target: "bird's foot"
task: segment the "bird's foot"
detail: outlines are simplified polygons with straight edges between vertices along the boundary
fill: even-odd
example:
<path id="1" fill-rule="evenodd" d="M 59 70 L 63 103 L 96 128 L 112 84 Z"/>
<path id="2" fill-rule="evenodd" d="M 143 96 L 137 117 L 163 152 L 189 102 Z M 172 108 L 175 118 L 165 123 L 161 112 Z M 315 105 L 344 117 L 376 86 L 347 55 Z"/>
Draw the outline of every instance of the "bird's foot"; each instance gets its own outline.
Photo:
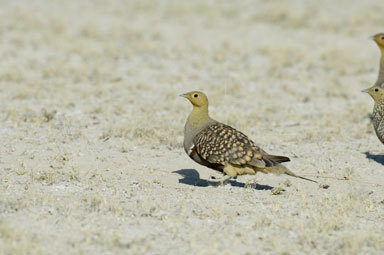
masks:
<path id="1" fill-rule="evenodd" d="M 228 182 L 233 176 L 224 176 L 224 177 L 220 179 L 216 179 L 216 178 L 212 176 L 210 182 L 211 183 L 215 186 L 219 186 L 226 185 Z"/>

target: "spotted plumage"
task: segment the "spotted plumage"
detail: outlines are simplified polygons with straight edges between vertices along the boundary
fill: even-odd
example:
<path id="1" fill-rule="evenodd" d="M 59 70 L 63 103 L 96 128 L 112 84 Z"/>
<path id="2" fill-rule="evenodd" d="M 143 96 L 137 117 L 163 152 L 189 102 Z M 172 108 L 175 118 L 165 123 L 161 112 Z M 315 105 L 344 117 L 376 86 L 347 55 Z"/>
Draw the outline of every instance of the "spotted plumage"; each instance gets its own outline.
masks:
<path id="1" fill-rule="evenodd" d="M 383 144 L 384 142 L 384 103 L 380 104 L 375 104 L 372 116 L 373 123 L 376 134 L 379 139 Z"/>
<path id="2" fill-rule="evenodd" d="M 380 86 L 374 86 L 368 89 L 362 91 L 366 92 L 373 98 L 374 102 L 374 106 L 371 120 L 372 120 L 373 125 L 377 136 L 382 143 L 384 143 L 384 88 Z"/>
<path id="3" fill-rule="evenodd" d="M 254 142 L 242 133 L 227 125 L 217 122 L 215 122 L 196 135 L 193 141 L 196 147 L 196 150 L 200 155 L 204 159 L 211 163 L 220 164 L 224 166 L 226 162 L 237 165 L 244 165 L 252 161 L 260 167 L 265 167 L 266 165 L 262 158 L 261 153 L 265 154 L 265 152 L 255 145 Z"/>
<path id="4" fill-rule="evenodd" d="M 280 163 L 290 161 L 288 157 L 271 155 L 260 148 L 250 139 L 243 133 L 229 126 L 211 119 L 208 114 L 208 98 L 201 92 L 193 91 L 182 95 L 188 99 L 193 105 L 193 109 L 187 120 L 184 131 L 184 147 L 185 151 L 192 159 L 198 163 L 208 167 L 222 172 L 229 177 L 245 174 L 256 174 L 257 172 L 281 174 L 284 173 L 296 177 L 312 181 L 312 180 L 296 175 Z"/>
<path id="5" fill-rule="evenodd" d="M 374 100 L 374 106 L 372 114 L 372 122 L 377 136 L 382 143 L 384 143 L 384 33 L 380 33 L 372 36 L 372 38 L 380 49 L 381 53 L 379 68 L 378 76 L 376 81 L 374 85 L 367 89 L 363 90 L 363 92 L 367 92 Z"/>

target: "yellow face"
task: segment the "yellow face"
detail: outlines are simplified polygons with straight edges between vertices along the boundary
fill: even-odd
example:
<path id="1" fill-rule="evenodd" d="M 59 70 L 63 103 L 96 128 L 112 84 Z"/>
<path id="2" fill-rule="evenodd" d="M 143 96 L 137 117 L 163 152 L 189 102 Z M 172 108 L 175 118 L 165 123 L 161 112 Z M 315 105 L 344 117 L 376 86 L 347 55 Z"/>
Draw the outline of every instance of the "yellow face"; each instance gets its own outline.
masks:
<path id="1" fill-rule="evenodd" d="M 376 102 L 380 102 L 384 100 L 384 89 L 382 87 L 378 86 L 374 86 L 372 87 L 367 89 L 362 92 L 367 92 L 374 100 Z"/>
<path id="2" fill-rule="evenodd" d="M 199 107 L 203 106 L 208 105 L 208 100 L 205 94 L 201 92 L 197 91 L 193 91 L 183 94 L 179 95 L 186 98 L 193 104 L 193 105 Z"/>
<path id="3" fill-rule="evenodd" d="M 384 33 L 379 33 L 377 34 L 372 37 L 375 42 L 376 42 L 378 46 L 382 48 L 383 46 L 384 48 Z"/>

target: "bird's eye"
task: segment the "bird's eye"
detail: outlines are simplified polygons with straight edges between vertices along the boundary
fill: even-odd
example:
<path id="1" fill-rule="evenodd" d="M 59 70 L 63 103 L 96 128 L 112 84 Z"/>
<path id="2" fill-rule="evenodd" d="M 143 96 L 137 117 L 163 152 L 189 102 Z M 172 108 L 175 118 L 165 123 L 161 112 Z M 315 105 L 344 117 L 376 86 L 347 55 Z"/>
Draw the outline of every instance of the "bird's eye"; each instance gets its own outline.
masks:
<path id="1" fill-rule="evenodd" d="M 380 38 L 382 39 L 380 40 L 384 40 L 384 36 Z"/>
<path id="2" fill-rule="evenodd" d="M 377 88 L 375 88 L 374 91 L 377 92 L 380 90 Z"/>
<path id="3" fill-rule="evenodd" d="M 194 94 L 193 97 L 197 98 L 198 96 L 198 94 Z"/>

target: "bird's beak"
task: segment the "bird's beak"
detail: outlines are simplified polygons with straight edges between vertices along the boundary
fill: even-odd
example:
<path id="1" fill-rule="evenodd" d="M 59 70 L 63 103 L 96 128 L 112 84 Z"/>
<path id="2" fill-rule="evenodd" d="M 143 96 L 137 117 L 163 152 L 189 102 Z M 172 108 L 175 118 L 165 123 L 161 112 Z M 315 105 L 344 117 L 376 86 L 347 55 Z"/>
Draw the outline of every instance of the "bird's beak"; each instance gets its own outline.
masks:
<path id="1" fill-rule="evenodd" d="M 186 98 L 187 96 L 187 94 L 183 93 L 185 94 L 181 94 L 178 96 Z"/>
<path id="2" fill-rule="evenodd" d="M 369 88 L 367 89 L 365 89 L 360 92 L 368 93 L 369 92 Z"/>
<path id="3" fill-rule="evenodd" d="M 369 35 L 368 39 L 373 40 L 374 40 L 374 35 L 370 36 Z"/>

